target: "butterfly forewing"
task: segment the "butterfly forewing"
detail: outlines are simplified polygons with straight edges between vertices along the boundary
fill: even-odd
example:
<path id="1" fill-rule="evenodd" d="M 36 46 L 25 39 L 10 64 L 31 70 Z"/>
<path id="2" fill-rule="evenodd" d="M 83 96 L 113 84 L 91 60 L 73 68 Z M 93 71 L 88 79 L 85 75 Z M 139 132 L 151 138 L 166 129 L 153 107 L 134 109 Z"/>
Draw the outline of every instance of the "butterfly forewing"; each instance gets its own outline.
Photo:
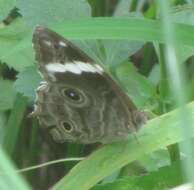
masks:
<path id="1" fill-rule="evenodd" d="M 117 83 L 103 70 L 104 69 L 73 44 L 56 33 L 44 27 L 36 27 L 33 37 L 33 42 L 38 66 L 44 81 L 37 90 L 37 96 L 34 113 L 38 118 L 42 127 L 47 128 L 55 140 L 59 142 L 69 141 L 81 143 L 92 143 L 99 142 L 106 143 L 124 139 L 127 139 L 128 133 L 134 131 L 145 119 L 144 115 L 139 114 L 136 108 L 132 102 L 120 88 Z M 136 121 L 135 115 L 138 116 L 138 124 Z"/>

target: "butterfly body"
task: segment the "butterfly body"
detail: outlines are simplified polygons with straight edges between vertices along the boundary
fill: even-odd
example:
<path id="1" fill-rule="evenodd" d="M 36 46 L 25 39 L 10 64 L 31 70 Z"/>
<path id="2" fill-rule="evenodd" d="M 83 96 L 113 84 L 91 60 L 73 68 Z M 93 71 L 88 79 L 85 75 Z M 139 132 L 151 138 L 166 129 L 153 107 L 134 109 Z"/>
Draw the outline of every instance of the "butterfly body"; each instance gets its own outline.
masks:
<path id="1" fill-rule="evenodd" d="M 125 93 L 120 88 L 112 78 L 108 74 L 104 72 L 104 69 L 74 45 L 54 32 L 42 27 L 37 27 L 33 36 L 33 41 L 39 68 L 44 80 L 37 90 L 37 96 L 34 113 L 38 118 L 42 127 L 49 130 L 55 141 L 60 142 L 68 141 L 82 143 L 86 144 L 98 142 L 107 143 L 123 139 L 126 139 L 129 133 L 136 130 L 145 120 L 145 116 L 137 110 L 135 106 Z"/>

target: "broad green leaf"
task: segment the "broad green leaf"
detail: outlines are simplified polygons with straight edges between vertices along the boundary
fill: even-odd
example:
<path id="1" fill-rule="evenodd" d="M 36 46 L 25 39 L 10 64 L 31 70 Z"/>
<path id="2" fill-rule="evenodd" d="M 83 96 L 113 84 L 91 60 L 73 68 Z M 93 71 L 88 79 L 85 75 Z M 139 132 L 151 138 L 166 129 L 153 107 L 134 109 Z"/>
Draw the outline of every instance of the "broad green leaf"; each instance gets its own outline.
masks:
<path id="1" fill-rule="evenodd" d="M 114 16 L 129 16 L 129 9 L 131 2 L 130 0 L 120 0 L 118 3 L 118 4 L 114 13 Z"/>
<path id="2" fill-rule="evenodd" d="M 13 103 L 15 96 L 15 92 L 13 88 L 13 82 L 8 80 L 0 80 L 0 111 L 5 110 L 11 109 L 13 105 Z"/>
<path id="3" fill-rule="evenodd" d="M 130 56 L 137 52 L 144 44 L 143 42 L 134 41 L 124 40 L 104 40 L 102 41 L 105 51 L 106 55 L 105 64 L 112 66 L 117 65 L 122 62 L 128 59 L 129 57 Z"/>
<path id="4" fill-rule="evenodd" d="M 17 0 L 0 0 L 0 11 L 1 9 L 0 14 L 0 21 L 1 21 L 7 17 L 11 10 L 15 7 L 16 1 Z"/>
<path id="5" fill-rule="evenodd" d="M 10 25 L 6 26 L 5 27 L 0 29 L 0 57 L 1 61 L 5 62 L 8 66 L 13 68 L 18 71 L 22 70 L 26 67 L 32 65 L 33 59 L 32 53 L 31 36 L 32 36 L 31 31 L 24 23 L 21 19 L 17 19 L 15 22 Z"/>
<path id="6" fill-rule="evenodd" d="M 133 101 L 137 106 L 138 107 L 143 107 L 149 99 L 150 98 L 154 96 L 156 92 L 155 91 L 155 85 L 154 85 L 147 79 L 143 76 L 138 73 L 133 66 L 132 63 L 126 62 L 126 63 L 119 66 L 116 70 L 116 74 L 119 80 L 123 87 L 124 88 L 126 89 L 128 94 Z"/>
<path id="7" fill-rule="evenodd" d="M 76 41 L 74 40 L 73 42 L 88 55 L 92 58 L 98 63 L 104 65 L 104 66 L 109 68 L 113 66 L 115 66 L 119 64 L 125 60 L 129 58 L 128 57 L 132 55 L 140 49 L 144 44 L 145 43 L 137 41 L 121 40 L 100 40 L 96 41 L 92 40 L 82 40 Z"/>
<path id="8" fill-rule="evenodd" d="M 66 19 L 68 20 L 74 18 L 80 18 L 89 17 L 91 14 L 89 5 L 86 0 L 78 0 L 80 1 L 74 0 L 69 1 L 65 0 L 54 0 L 56 1 L 50 0 L 27 0 L 29 1 L 23 0 L 17 0 L 17 6 L 20 10 L 20 12 L 26 22 L 27 23 L 32 26 L 39 25 L 47 25 L 53 23 L 64 21 Z"/>
<path id="9" fill-rule="evenodd" d="M 144 18 L 142 13 L 138 11 L 136 12 L 130 12 L 130 7 L 132 3 L 130 0 L 121 0 L 119 1 L 114 13 L 114 17 L 123 17 L 138 18 Z"/>
<path id="10" fill-rule="evenodd" d="M 41 80 L 41 78 L 36 69 L 34 68 L 36 67 L 29 67 L 25 70 L 21 72 L 17 75 L 17 79 L 14 84 L 16 91 L 21 93 L 25 96 L 29 98 L 30 101 L 33 101 L 35 98 L 35 89 L 38 87 Z"/>
<path id="11" fill-rule="evenodd" d="M 115 171 L 127 164 L 142 157 L 143 155 L 148 154 L 157 150 L 160 148 L 182 141 L 183 137 L 180 128 L 181 122 L 178 116 L 180 110 L 175 110 L 168 113 L 147 122 L 147 123 L 136 135 L 136 139 L 132 134 L 127 141 L 123 142 L 119 142 L 107 145 L 98 150 L 75 166 L 64 178 L 59 181 L 53 189 L 56 190 L 64 189 L 67 190 L 72 190 L 77 189 L 82 190 L 89 189 L 105 177 L 111 174 Z M 194 102 L 187 105 L 187 110 L 192 116 L 194 113 Z M 194 126 L 193 124 L 190 133 L 194 137 Z M 194 122 L 194 116 L 191 119 L 192 125 Z"/>
<path id="12" fill-rule="evenodd" d="M 103 46 L 100 42 L 99 40 L 72 40 L 73 44 L 74 44 L 83 51 L 94 60 L 99 64 L 104 65 L 105 63 L 105 55 L 103 51 Z"/>

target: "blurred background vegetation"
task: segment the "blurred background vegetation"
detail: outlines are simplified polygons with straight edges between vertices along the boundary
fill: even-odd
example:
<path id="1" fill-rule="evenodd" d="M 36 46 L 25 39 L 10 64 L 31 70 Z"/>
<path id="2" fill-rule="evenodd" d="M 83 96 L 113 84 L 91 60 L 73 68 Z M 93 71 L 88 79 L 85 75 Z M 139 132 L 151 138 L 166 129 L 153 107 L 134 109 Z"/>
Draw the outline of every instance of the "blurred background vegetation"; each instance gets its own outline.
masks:
<path id="1" fill-rule="evenodd" d="M 185 161 L 185 174 L 182 170 L 181 161 L 188 158 L 188 152 L 192 152 L 193 142 L 191 141 L 181 148 L 176 143 L 180 142 L 175 128 L 168 129 L 180 118 L 178 113 L 173 117 L 172 121 L 165 117 L 166 123 L 160 124 L 161 115 L 173 110 L 179 106 L 192 101 L 194 97 L 194 8 L 192 0 L 172 0 L 168 1 L 140 0 L 58 0 L 54 1 L 50 0 L 0 0 L 0 113 L 0 140 L 1 144 L 0 169 L 0 189 L 47 189 L 51 187 L 58 189 L 87 189 L 97 183 L 92 189 L 98 190 L 105 189 L 121 190 L 134 189 L 164 189 L 180 185 L 193 177 L 191 170 L 193 152 L 189 163 Z M 34 58 L 34 54 L 31 44 L 32 33 L 35 25 L 43 25 L 51 28 L 65 37 L 71 40 L 98 63 L 103 65 L 106 70 L 115 78 L 140 110 L 147 110 L 154 115 L 157 126 L 152 130 L 148 127 L 147 149 L 142 150 L 137 157 L 135 151 L 140 152 L 139 148 L 143 144 L 135 144 L 131 150 L 131 154 L 126 153 L 127 157 L 133 159 L 126 161 L 122 161 L 122 155 L 126 152 L 122 150 L 123 144 L 116 144 L 98 152 L 100 145 L 81 145 L 68 143 L 60 144 L 54 142 L 47 133 L 41 129 L 36 119 L 27 117 L 32 112 L 35 95 L 35 90 L 38 86 L 41 79 L 37 71 Z M 105 163 L 115 166 L 109 170 L 104 166 L 98 163 L 89 163 L 94 167 L 92 177 L 88 176 L 88 181 L 79 184 L 79 178 L 73 175 L 67 175 L 72 168 L 76 165 L 78 161 L 64 162 L 17 174 L 15 170 L 62 158 L 79 157 L 86 157 L 97 150 L 98 155 L 108 156 L 120 160 L 120 164 L 116 165 L 113 160 Z M 185 137 L 193 136 L 193 122 L 187 123 L 186 116 L 182 113 L 183 125 L 192 127 L 185 127 Z M 87 170 L 91 170 L 89 166 L 80 165 L 80 169 L 73 170 L 81 175 L 87 177 Z M 69 186 L 63 182 L 61 186 L 54 186 L 59 180 L 66 175 L 71 177 L 65 179 L 70 181 Z M 175 51 L 170 52 L 171 56 L 167 56 L 166 45 L 169 41 Z M 177 63 L 173 69 L 169 71 L 169 60 Z M 106 171 L 101 175 L 94 172 L 101 168 Z M 176 23 L 172 28 L 165 27 L 165 23 Z M 164 131 L 159 133 L 160 127 L 164 127 Z M 172 55 L 176 55 L 176 59 L 171 59 Z M 174 139 L 169 141 L 162 138 Z M 119 152 L 118 157 L 114 157 Z M 168 16 L 165 21 L 165 15 Z M 187 110 L 191 113 L 191 109 Z"/>

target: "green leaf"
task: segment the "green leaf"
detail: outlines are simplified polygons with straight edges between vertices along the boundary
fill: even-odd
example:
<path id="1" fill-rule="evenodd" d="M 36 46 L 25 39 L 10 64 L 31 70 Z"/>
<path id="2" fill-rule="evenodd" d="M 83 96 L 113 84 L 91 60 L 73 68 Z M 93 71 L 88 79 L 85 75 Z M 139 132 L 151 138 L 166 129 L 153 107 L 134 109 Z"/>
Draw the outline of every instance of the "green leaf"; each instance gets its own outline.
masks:
<path id="1" fill-rule="evenodd" d="M 11 162 L 5 153 L 2 149 L 1 145 L 0 148 L 0 173 L 1 177 L 0 178 L 0 189 L 6 189 L 4 190 L 13 189 L 29 190 L 30 188 L 26 182 L 22 179 L 22 177 L 15 172 L 16 169 Z M 0 143 L 2 144 L 2 135 L 4 131 L 3 130 L 5 127 L 5 115 L 2 113 L 0 113 L 0 123 L 1 141 Z M 17 125 L 12 125 L 15 127 L 17 127 Z"/>
<path id="2" fill-rule="evenodd" d="M 125 177 L 118 179 L 114 182 L 102 185 L 98 185 L 95 187 L 91 189 L 94 190 L 105 190 L 109 189 L 114 190 L 127 190 L 131 189 L 146 190 L 154 189 L 161 190 L 168 189 L 181 184 L 182 183 L 184 183 L 184 179 L 183 174 L 180 167 L 180 163 L 174 163 L 170 166 L 167 166 L 159 169 L 158 171 L 149 173 L 142 176 L 137 176 Z"/>
<path id="3" fill-rule="evenodd" d="M 13 109 L 12 109 L 8 120 L 7 125 L 4 129 L 5 133 L 3 144 L 3 148 L 5 149 L 7 153 L 12 154 L 17 141 L 18 136 L 20 128 L 20 125 L 23 119 L 25 112 L 27 104 L 27 100 L 19 94 L 18 93 L 15 99 Z"/>
<path id="4" fill-rule="evenodd" d="M 128 12 L 130 11 L 131 1 L 129 0 L 121 0 L 119 1 L 114 13 L 114 17 L 123 17 L 138 18 L 144 18 L 142 13 L 138 11 L 134 12 Z"/>
<path id="5" fill-rule="evenodd" d="M 181 121 L 179 117 L 180 110 L 175 110 L 168 113 L 147 122 L 147 123 L 136 135 L 136 139 L 132 134 L 127 141 L 123 142 L 119 142 L 107 145 L 96 151 L 94 153 L 78 164 L 62 179 L 57 183 L 53 189 L 58 190 L 62 189 L 69 190 L 79 189 L 80 190 L 89 189 L 105 177 L 111 174 L 115 171 L 127 164 L 132 162 L 140 158 L 145 154 L 148 154 L 161 148 L 182 141 L 183 137 L 180 129 Z M 187 110 L 192 116 L 194 113 L 194 102 L 187 105 Z M 193 124 L 190 133 L 191 136 L 194 136 L 194 126 Z M 191 122 L 194 123 L 194 117 L 191 117 Z"/>
<path id="6" fill-rule="evenodd" d="M 103 65 L 105 62 L 106 57 L 102 49 L 103 49 L 103 45 L 99 42 L 102 42 L 98 40 L 71 40 L 73 43 L 74 44 L 83 51 L 94 60 L 99 64 Z"/>
<path id="7" fill-rule="evenodd" d="M 145 43 L 137 41 L 121 40 L 104 40 L 102 41 L 105 49 L 106 55 L 105 65 L 106 64 L 112 65 L 110 66 L 116 65 L 128 59 L 128 57 L 132 55 L 138 51 L 144 44 Z"/>
<path id="8" fill-rule="evenodd" d="M 193 26 L 194 24 L 194 6 L 189 5 L 185 5 L 187 6 L 176 7 L 172 9 L 171 16 L 172 21 L 175 23 L 191 25 Z M 180 46 L 176 46 L 176 49 L 179 62 L 182 63 L 187 60 L 190 56 L 194 55 L 194 48 L 193 46 L 181 44 Z M 156 49 L 156 50 L 158 54 L 158 44 L 155 45 Z"/>
<path id="9" fill-rule="evenodd" d="M 0 11 L 1 9 L 0 14 L 0 21 L 1 21 L 7 17 L 10 12 L 15 6 L 16 2 L 15 0 L 0 0 Z"/>
<path id="10" fill-rule="evenodd" d="M 41 80 L 41 78 L 36 69 L 34 68 L 36 67 L 29 67 L 24 70 L 25 71 L 20 72 L 17 76 L 17 80 L 15 81 L 14 86 L 17 92 L 19 92 L 25 96 L 29 98 L 30 101 L 33 101 L 35 98 L 35 89 L 38 87 Z"/>
<path id="11" fill-rule="evenodd" d="M 92 40 L 82 40 L 76 41 L 78 40 L 73 40 L 73 43 L 81 49 L 98 63 L 106 66 L 109 67 L 115 66 L 119 64 L 125 60 L 139 50 L 144 44 L 145 43 L 137 41 L 121 40 L 100 40 L 96 41 Z"/>
<path id="12" fill-rule="evenodd" d="M 50 0 L 27 0 L 29 1 L 23 0 L 17 0 L 17 6 L 20 10 L 20 12 L 26 22 L 27 23 L 32 26 L 39 25 L 47 25 L 53 23 L 60 22 L 66 19 L 68 20 L 72 18 L 80 18 L 89 17 L 91 14 L 89 5 L 86 0 L 78 0 L 80 1 L 74 0 L 69 1 L 65 0 L 54 0 L 56 1 Z"/>
<path id="13" fill-rule="evenodd" d="M 128 0 L 120 0 L 118 3 L 118 4 L 114 13 L 114 16 L 129 16 L 129 10 L 131 2 Z"/>
<path id="14" fill-rule="evenodd" d="M 29 190 L 31 189 L 21 176 L 20 176 L 14 171 L 16 170 L 15 168 L 9 159 L 4 152 L 0 146 L 0 169 L 1 173 L 0 182 L 0 189 L 5 190 L 17 189 L 24 190 Z"/>
<path id="15" fill-rule="evenodd" d="M 194 7 L 193 5 L 185 4 L 186 5 L 174 7 L 171 12 L 171 14 L 173 22 L 185 24 L 192 25 L 194 25 Z"/>
<path id="16" fill-rule="evenodd" d="M 17 19 L 15 22 L 1 29 L 0 30 L 0 57 L 1 61 L 6 62 L 6 64 L 10 67 L 14 68 L 15 70 L 20 71 L 24 69 L 26 67 L 32 65 L 33 61 L 31 39 L 32 33 L 31 35 L 31 30 L 26 26 L 22 20 L 23 19 Z"/>
<path id="17" fill-rule="evenodd" d="M 154 41 L 163 42 L 163 35 L 160 22 L 146 19 L 138 19 L 130 18 L 132 19 L 124 18 L 120 19 L 116 18 L 91 18 L 89 19 L 81 19 L 65 21 L 51 26 L 56 32 L 58 32 L 67 38 L 78 39 L 123 39 L 143 41 Z M 0 59 L 5 62 L 10 66 L 20 71 L 25 69 L 24 68 L 33 64 L 33 56 L 31 44 L 31 38 L 32 36 L 31 29 L 24 24 L 20 18 L 17 21 L 10 25 L 0 30 Z M 192 35 L 194 32 L 194 26 L 176 24 L 175 27 L 177 36 L 177 40 L 179 43 L 191 46 L 194 46 L 194 36 Z"/>
<path id="18" fill-rule="evenodd" d="M 6 118 L 7 120 L 6 115 L 4 112 L 0 112 L 0 143 L 1 145 L 3 140 L 4 134 L 4 129 L 6 122 Z"/>
<path id="19" fill-rule="evenodd" d="M 192 25 L 194 25 L 194 6 L 188 5 L 184 6 L 178 7 L 174 9 L 173 9 L 171 14 L 173 22 L 185 24 Z M 184 46 L 179 46 L 177 47 L 179 59 L 180 59 L 180 62 L 182 62 L 186 61 L 186 59 L 193 55 L 194 55 L 194 48 L 189 46 L 186 46 L 182 45 Z"/>
<path id="20" fill-rule="evenodd" d="M 141 157 L 141 159 L 139 159 L 139 163 L 140 161 L 141 166 L 143 166 L 146 171 L 150 171 L 149 172 L 158 170 L 158 168 L 165 166 L 170 164 L 170 160 L 169 153 L 167 149 L 168 148 L 163 148 L 149 154 L 147 154 Z"/>
<path id="21" fill-rule="evenodd" d="M 125 63 L 116 68 L 116 74 L 119 80 L 123 87 L 124 88 L 126 89 L 128 94 L 136 105 L 138 106 L 136 107 L 143 107 L 148 100 L 150 98 L 154 96 L 156 92 L 155 91 L 155 86 L 147 79 L 142 75 L 139 74 L 135 69 L 132 64 L 133 63 L 125 62 Z"/>
<path id="22" fill-rule="evenodd" d="M 0 80 L 0 90 L 1 88 L 0 97 L 0 111 L 11 109 L 13 105 L 13 103 L 15 96 L 15 92 L 13 88 L 13 82 L 8 80 Z"/>
<path id="23" fill-rule="evenodd" d="M 155 85 L 157 85 L 159 83 L 160 79 L 160 65 L 158 64 L 154 64 L 149 74 L 148 78 L 150 82 L 151 82 Z"/>
<path id="24" fill-rule="evenodd" d="M 153 41 L 164 42 L 164 36 L 162 30 L 161 22 L 157 20 L 146 19 L 128 18 L 92 18 L 88 19 L 84 19 L 70 20 L 66 21 L 50 26 L 52 28 L 57 32 L 61 34 L 67 38 L 76 39 L 123 39 L 143 41 Z M 194 31 L 194 27 L 192 26 L 181 24 L 175 24 L 175 28 L 176 32 L 177 42 L 188 45 L 193 46 L 194 36 L 192 35 Z"/>

